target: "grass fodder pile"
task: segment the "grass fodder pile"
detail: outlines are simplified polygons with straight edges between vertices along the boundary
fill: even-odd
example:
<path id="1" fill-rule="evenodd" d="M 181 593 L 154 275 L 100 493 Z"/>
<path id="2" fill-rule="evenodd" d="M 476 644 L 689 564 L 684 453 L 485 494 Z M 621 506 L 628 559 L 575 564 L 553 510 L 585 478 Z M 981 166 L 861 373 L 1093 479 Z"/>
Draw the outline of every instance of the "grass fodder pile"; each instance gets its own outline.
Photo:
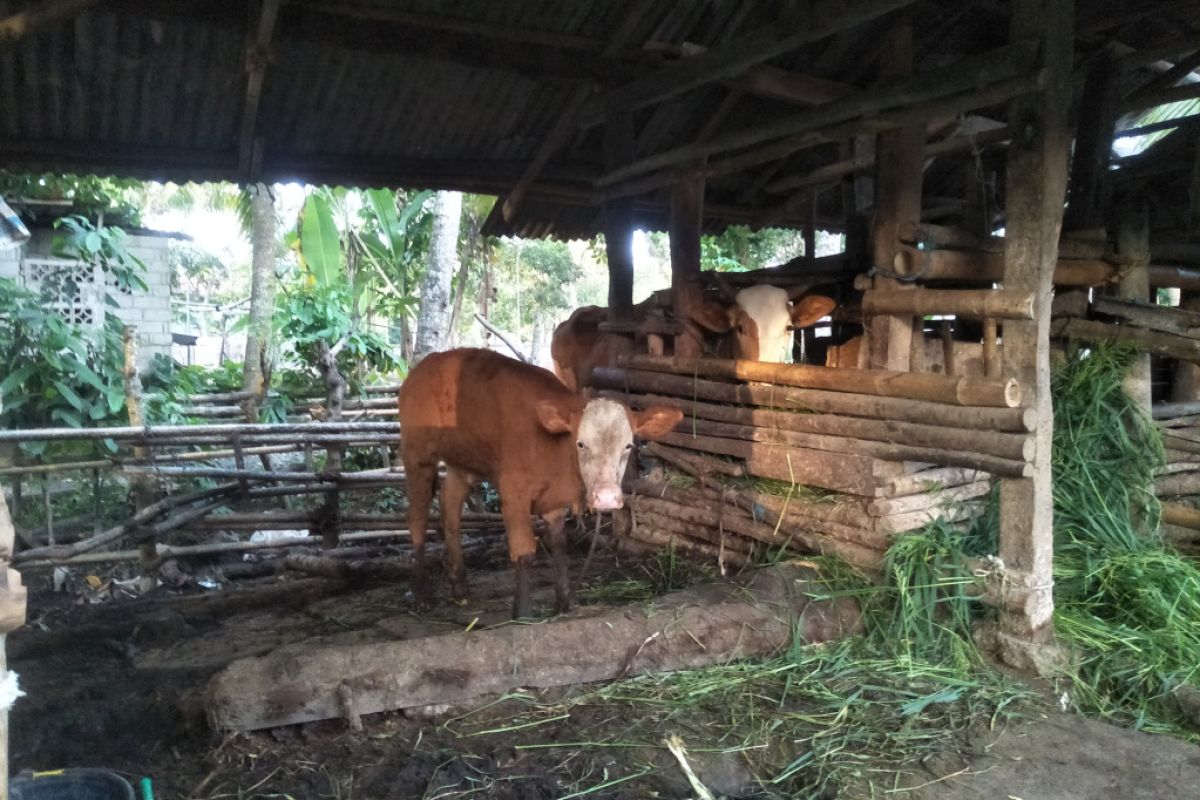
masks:
<path id="1" fill-rule="evenodd" d="M 1159 509 L 1153 493 L 1154 470 L 1162 463 L 1162 443 L 1150 419 L 1126 394 L 1121 383 L 1136 352 L 1126 347 L 1108 345 L 1072 352 L 1053 377 L 1055 424 L 1053 463 L 1055 522 L 1056 630 L 1060 638 L 1077 647 L 1079 659 L 1071 696 L 1077 708 L 1145 729 L 1174 732 L 1197 741 L 1200 731 L 1188 730 L 1174 695 L 1182 687 L 1194 687 L 1200 677 L 1200 570 L 1194 562 L 1164 548 L 1157 532 Z"/>

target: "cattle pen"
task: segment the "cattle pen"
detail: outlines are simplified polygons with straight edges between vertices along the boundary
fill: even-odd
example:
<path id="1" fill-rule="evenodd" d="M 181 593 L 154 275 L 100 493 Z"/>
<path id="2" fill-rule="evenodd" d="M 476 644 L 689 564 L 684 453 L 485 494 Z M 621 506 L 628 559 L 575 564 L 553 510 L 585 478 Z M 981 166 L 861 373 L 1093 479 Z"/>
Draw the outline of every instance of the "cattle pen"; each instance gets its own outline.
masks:
<path id="1" fill-rule="evenodd" d="M 1162 0 L 699 2 L 397 2 L 20 0 L 0 6 L 0 169 L 156 179 L 435 188 L 495 195 L 480 235 L 569 240 L 604 236 L 608 307 L 593 311 L 582 385 L 635 411 L 664 405 L 684 415 L 671 432 L 641 445 L 626 478 L 624 506 L 577 535 L 571 565 L 583 608 L 531 624 L 509 624 L 503 502 L 472 500 L 462 520 L 468 565 L 485 573 L 472 602 L 412 611 L 413 535 L 407 528 L 395 384 L 348 396 L 327 342 L 317 349 L 325 396 L 304 399 L 283 422 L 258 422 L 252 392 L 191 397 L 180 425 L 147 424 L 132 329 L 124 358 L 128 427 L 0 430 L 0 622 L 0 675 L 45 669 L 19 700 L 0 693 L 0 800 L 6 798 L 10 750 L 23 767 L 60 768 L 78 737 L 133 769 L 141 747 L 176 797 L 241 793 L 240 768 L 278 797 L 301 771 L 311 783 L 292 796 L 341 796 L 337 780 L 286 755 L 328 740 L 329 769 L 352 775 L 365 764 L 357 749 L 407 766 L 367 773 L 365 796 L 597 796 L 697 796 L 725 758 L 742 759 L 727 795 L 774 797 L 796 785 L 822 798 L 863 785 L 855 766 L 837 760 L 838 787 L 808 763 L 835 763 L 796 715 L 793 729 L 690 754 L 657 738 L 649 755 L 615 730 L 621 691 L 568 695 L 568 687 L 680 672 L 705 688 L 705 666 L 747 686 L 758 659 L 780 655 L 860 681 L 848 651 L 802 647 L 871 633 L 869 589 L 830 589 L 828 572 L 847 568 L 859 587 L 883 585 L 905 539 L 957 543 L 992 525 L 987 552 L 952 550 L 954 598 L 987 606 L 973 630 L 982 651 L 1023 674 L 1054 678 L 1082 659 L 1056 630 L 1058 593 L 1088 570 L 1056 570 L 1056 558 L 1086 558 L 1087 542 L 1063 550 L 1065 489 L 1077 464 L 1058 444 L 1065 424 L 1112 423 L 1131 475 L 1146 477 L 1148 497 L 1120 495 L 1121 530 L 1155 529 L 1153 541 L 1193 570 L 1200 536 L 1200 4 Z M 788 310 L 814 295 L 829 316 L 788 322 L 786 358 L 736 358 L 740 323 L 719 318 L 751 286 L 786 290 Z M 701 270 L 703 238 L 735 226 L 803 231 L 804 255 L 768 269 L 717 274 Z M 633 241 L 636 230 L 668 232 L 671 287 L 635 305 Z M 949 708 L 967 689 L 915 678 L 892 729 L 929 710 L 945 730 L 970 727 Z M 1120 397 L 1093 381 L 1094 404 L 1076 416 L 1055 376 L 1076 374 L 1083 354 L 1119 367 Z M 85 461 L 22 461 L 17 444 L 107 440 L 112 455 Z M 1200 725 L 1200 678 L 1194 671 L 1159 691 L 1192 742 Z M 55 520 L 50 498 L 57 491 L 94 498 L 81 520 Z M 129 493 L 129 515 L 101 522 L 102 487 Z M 702 696 L 652 682 L 656 710 Z M 559 733 L 559 724 L 575 755 L 552 759 L 553 741 L 504 737 Z M 38 529 L 14 527 L 8 510 L 45 506 Z M 843 252 L 817 257 L 817 231 L 840 234 Z M 835 699 L 822 724 L 838 731 L 852 704 Z M 781 709 L 793 684 L 762 668 Z M 83 608 L 66 608 L 54 589 L 75 582 Z M 1005 787 L 1038 797 L 1033 768 Z M 660 719 L 699 732 L 706 721 L 668 711 Z M 53 697 L 58 666 L 83 688 Z M 427 719 L 440 720 L 432 751 L 419 753 Z M 938 763 L 933 782 L 976 772 Z M 549 605 L 550 581 L 535 579 L 538 611 Z M 1122 664 L 1131 686 L 1154 671 Z M 1130 766 L 1129 786 L 1156 780 Z M 778 752 L 789 735 L 806 753 Z M 653 783 L 668 768 L 688 777 Z"/>

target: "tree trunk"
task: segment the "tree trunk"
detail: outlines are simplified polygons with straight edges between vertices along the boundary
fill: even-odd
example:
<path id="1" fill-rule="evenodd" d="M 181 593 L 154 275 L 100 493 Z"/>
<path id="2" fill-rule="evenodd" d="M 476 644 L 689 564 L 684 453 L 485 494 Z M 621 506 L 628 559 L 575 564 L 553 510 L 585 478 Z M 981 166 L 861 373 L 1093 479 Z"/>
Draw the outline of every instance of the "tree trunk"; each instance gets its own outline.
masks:
<path id="1" fill-rule="evenodd" d="M 256 406 L 266 392 L 266 380 L 269 373 L 271 320 L 276 287 L 275 266 L 275 250 L 277 235 L 277 223 L 273 198 L 267 185 L 259 183 L 249 187 L 252 205 L 252 270 L 250 303 L 244 366 L 243 389 L 254 393 L 254 397 L 250 402 Z M 256 418 L 256 412 L 250 416 Z"/>
<path id="2" fill-rule="evenodd" d="M 538 310 L 534 312 L 530 346 L 530 357 L 533 363 L 539 366 L 543 366 L 547 363 L 544 354 L 546 343 L 546 316 Z"/>
<path id="3" fill-rule="evenodd" d="M 433 227 L 430 245 L 430 257 L 421 288 L 417 333 L 412 363 L 417 363 L 425 356 L 440 349 L 446 340 L 451 308 L 451 279 L 457 264 L 457 243 L 462 205 L 462 194 L 458 192 L 440 191 L 436 196 L 433 207 Z"/>
<path id="4" fill-rule="evenodd" d="M 466 213 L 468 228 L 462 261 L 455 278 L 454 295 L 451 314 L 448 329 L 449 341 L 454 342 L 457 338 L 456 331 L 461 315 L 461 311 L 472 265 L 478 260 L 482 261 L 485 257 L 482 241 L 481 231 L 484 218 L 477 214 Z"/>

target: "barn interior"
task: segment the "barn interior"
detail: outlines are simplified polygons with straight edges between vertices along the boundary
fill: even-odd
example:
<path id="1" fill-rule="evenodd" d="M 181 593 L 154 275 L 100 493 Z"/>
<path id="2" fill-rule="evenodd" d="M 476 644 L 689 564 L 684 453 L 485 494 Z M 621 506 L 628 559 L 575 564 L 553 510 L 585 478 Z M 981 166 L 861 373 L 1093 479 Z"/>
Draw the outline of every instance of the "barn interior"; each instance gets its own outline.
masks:
<path id="1" fill-rule="evenodd" d="M 630 481 L 627 510 L 613 517 L 610 539 L 580 583 L 593 600 L 568 620 L 587 643 L 623 599 L 600 588 L 618 582 L 631 554 L 684 553 L 726 576 L 771 558 L 828 554 L 877 575 L 891 541 L 936 519 L 966 527 L 998 491 L 1001 535 L 994 561 L 980 565 L 980 593 L 997 610 L 986 638 L 999 661 L 1035 674 L 1057 663 L 1052 569 L 1051 364 L 1071 342 L 1129 341 L 1144 351 L 1126 385 L 1163 428 L 1169 470 L 1159 482 L 1168 534 L 1193 547 L 1198 537 L 1200 379 L 1200 8 L 1193 2 L 860 0 L 848 2 L 482 2 L 250 0 L 11 0 L 0 4 L 0 166 L 9 171 L 87 173 L 180 182 L 214 180 L 455 189 L 496 195 L 485 235 L 605 239 L 610 281 L 605 332 L 622 343 L 593 375 L 599 390 L 639 407 L 663 401 L 686 412 L 670 436 L 642 448 L 644 472 Z M 19 548 L 0 507 L 0 618 L 14 659 L 73 676 L 84 690 L 35 702 L 0 749 L 25 764 L 41 751 L 69 759 L 72 739 L 110 737 L 107 759 L 181 724 L 230 731 L 271 728 L 282 747 L 309 734 L 280 726 L 319 719 L 316 737 L 379 709 L 426 708 L 531 684 L 492 685 L 433 669 L 441 693 L 370 680 L 345 652 L 403 661 L 438 634 L 520 636 L 524 626 L 494 628 L 507 614 L 509 583 L 496 514 L 468 516 L 470 563 L 484 570 L 474 606 L 441 605 L 430 617 L 394 614 L 405 601 L 405 533 L 382 515 L 342 509 L 342 500 L 404 486 L 388 454 L 403 434 L 393 421 L 352 422 L 353 412 L 391 404 L 382 392 L 325 420 L 272 431 L 251 424 L 114 432 L 131 485 L 153 480 L 135 518 L 80 543 Z M 172 538 L 189 527 L 239 531 L 226 552 L 249 552 L 248 532 L 306 527 L 313 533 L 288 559 L 289 579 L 249 564 L 246 590 L 140 598 L 78 611 L 37 607 L 54 568 L 128 557 L 153 584 L 168 559 L 209 558 Z M 793 364 L 713 359 L 691 317 L 704 300 L 756 283 L 821 293 L 838 301 L 831 319 L 797 333 Z M 804 230 L 807 254 L 785 265 L 713 279 L 700 268 L 701 237 L 737 225 Z M 670 232 L 673 288 L 635 311 L 631 238 L 636 229 Z M 177 456 L 201 446 L 237 454 L 237 469 L 211 469 L 228 494 L 173 494 L 171 477 L 198 474 Z M 326 500 L 314 513 L 215 519 L 213 509 L 233 497 L 271 502 L 294 486 Z M 592 680 L 659 668 L 642 648 L 657 632 L 638 627 L 631 654 L 597 649 L 608 668 Z M 302 439 L 307 468 L 285 476 L 248 462 L 287 436 Z M 820 608 L 811 641 L 842 635 L 855 627 L 838 605 Z M 110 687 L 154 686 L 121 714 L 90 703 Z M 301 648 L 333 681 L 299 670 L 284 699 L 263 689 L 291 674 Z M 344 452 L 382 448 L 383 470 L 340 469 Z M 98 435 L 62 431 L 0 431 L 0 444 Z M 77 642 L 128 659 L 100 672 L 71 650 Z M 381 531 L 396 532 L 387 544 L 331 562 L 321 544 L 352 550 Z M 844 233 L 844 253 L 814 257 L 817 230 Z M 712 658 L 744 652 L 712 630 Z M 193 783 L 172 787 L 199 797 L 204 770 L 180 770 Z M 650 582 L 665 593 L 680 583 L 655 572 Z M 71 624 L 44 631 L 51 610 Z M 46 693 L 55 672 L 27 684 Z M 313 451 L 335 459 L 318 473 Z M 548 576 L 536 596 L 549 605 Z"/>

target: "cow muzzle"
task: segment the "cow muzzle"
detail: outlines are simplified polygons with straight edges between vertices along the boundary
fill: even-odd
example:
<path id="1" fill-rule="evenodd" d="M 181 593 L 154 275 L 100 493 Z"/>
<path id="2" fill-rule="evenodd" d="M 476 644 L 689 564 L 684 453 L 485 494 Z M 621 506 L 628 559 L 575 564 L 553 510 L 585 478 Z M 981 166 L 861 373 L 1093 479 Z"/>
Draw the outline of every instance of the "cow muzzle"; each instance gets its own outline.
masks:
<path id="1" fill-rule="evenodd" d="M 613 510 L 621 509 L 623 505 L 623 492 L 618 484 L 595 487 L 590 494 L 589 508 L 594 511 Z"/>

